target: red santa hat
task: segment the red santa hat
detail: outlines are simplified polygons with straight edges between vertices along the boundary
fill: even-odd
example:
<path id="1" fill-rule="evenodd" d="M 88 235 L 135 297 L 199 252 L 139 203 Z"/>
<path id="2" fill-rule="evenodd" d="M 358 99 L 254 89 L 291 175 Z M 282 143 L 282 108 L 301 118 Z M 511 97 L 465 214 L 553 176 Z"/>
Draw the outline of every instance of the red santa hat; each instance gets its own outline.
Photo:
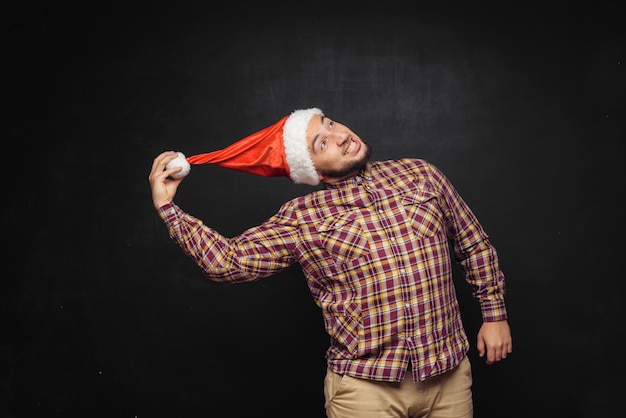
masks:
<path id="1" fill-rule="evenodd" d="M 232 169 L 263 176 L 284 176 L 299 184 L 317 185 L 320 181 L 309 152 L 306 134 L 309 123 L 314 115 L 324 115 L 319 108 L 297 109 L 274 124 L 242 139 L 220 150 L 187 157 L 187 161 L 192 165 L 205 164 L 213 164 Z"/>

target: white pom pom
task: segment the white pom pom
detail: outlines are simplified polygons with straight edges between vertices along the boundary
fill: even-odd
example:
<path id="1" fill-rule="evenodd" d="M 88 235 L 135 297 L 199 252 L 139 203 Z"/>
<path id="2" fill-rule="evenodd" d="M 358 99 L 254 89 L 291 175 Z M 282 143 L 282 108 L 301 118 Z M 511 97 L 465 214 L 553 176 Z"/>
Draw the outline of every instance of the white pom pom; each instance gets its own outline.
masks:
<path id="1" fill-rule="evenodd" d="M 182 167 L 182 170 L 171 175 L 171 177 L 176 179 L 184 177 L 190 172 L 191 167 L 184 154 L 180 152 L 177 152 L 178 156 L 172 160 L 168 163 L 165 168 L 168 169 L 176 167 Z"/>

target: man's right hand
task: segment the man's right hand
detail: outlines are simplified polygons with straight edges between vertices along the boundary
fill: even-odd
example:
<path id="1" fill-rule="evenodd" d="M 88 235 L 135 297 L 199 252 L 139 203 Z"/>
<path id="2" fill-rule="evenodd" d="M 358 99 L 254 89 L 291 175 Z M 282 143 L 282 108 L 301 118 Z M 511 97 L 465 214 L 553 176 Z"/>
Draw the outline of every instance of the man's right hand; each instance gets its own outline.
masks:
<path id="1" fill-rule="evenodd" d="M 178 154 L 174 151 L 167 151 L 162 153 L 154 159 L 149 177 L 149 181 L 151 188 L 153 204 L 156 210 L 166 204 L 172 202 L 176 194 L 177 188 L 184 178 L 175 179 L 169 176 L 181 170 L 181 167 L 176 167 L 166 170 L 165 167 L 167 163 L 177 157 Z"/>

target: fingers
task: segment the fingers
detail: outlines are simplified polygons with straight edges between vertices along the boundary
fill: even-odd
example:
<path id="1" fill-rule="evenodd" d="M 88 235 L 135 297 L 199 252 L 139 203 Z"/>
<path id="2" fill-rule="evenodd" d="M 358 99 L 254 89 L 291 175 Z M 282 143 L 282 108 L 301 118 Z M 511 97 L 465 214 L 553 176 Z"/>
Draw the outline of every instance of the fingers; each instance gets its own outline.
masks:
<path id="1" fill-rule="evenodd" d="M 177 157 L 177 153 L 173 151 L 165 151 L 156 157 L 153 162 L 151 170 L 150 177 L 154 177 L 155 175 L 162 174 L 168 162 L 172 160 Z"/>
<path id="2" fill-rule="evenodd" d="M 483 340 L 479 338 L 477 344 L 477 348 L 479 356 L 479 357 L 483 357 L 485 354 L 485 344 Z"/>
<path id="3" fill-rule="evenodd" d="M 512 345 L 509 341 L 508 343 L 501 343 L 488 348 L 487 351 L 487 355 L 486 364 L 490 365 L 496 362 L 506 359 L 508 354 L 512 353 Z M 480 357 L 483 357 L 484 353 L 482 355 L 479 347 L 479 353 Z"/>
<path id="4" fill-rule="evenodd" d="M 169 169 L 165 169 L 167 164 L 178 156 L 177 152 L 171 151 L 165 151 L 155 158 L 152 165 L 151 171 L 149 175 L 149 182 L 153 186 L 158 183 L 164 183 L 171 180 L 175 180 L 171 177 L 171 175 L 182 170 L 182 167 L 173 167 Z"/>

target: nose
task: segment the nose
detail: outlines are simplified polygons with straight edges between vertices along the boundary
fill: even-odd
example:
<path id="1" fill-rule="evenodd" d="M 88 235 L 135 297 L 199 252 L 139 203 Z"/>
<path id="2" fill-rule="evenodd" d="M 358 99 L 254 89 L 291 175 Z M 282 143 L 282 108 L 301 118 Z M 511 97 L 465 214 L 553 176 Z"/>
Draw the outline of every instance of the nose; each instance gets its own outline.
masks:
<path id="1" fill-rule="evenodd" d="M 332 140 L 337 146 L 341 146 L 345 143 L 349 136 L 347 131 L 334 131 L 331 136 Z"/>

